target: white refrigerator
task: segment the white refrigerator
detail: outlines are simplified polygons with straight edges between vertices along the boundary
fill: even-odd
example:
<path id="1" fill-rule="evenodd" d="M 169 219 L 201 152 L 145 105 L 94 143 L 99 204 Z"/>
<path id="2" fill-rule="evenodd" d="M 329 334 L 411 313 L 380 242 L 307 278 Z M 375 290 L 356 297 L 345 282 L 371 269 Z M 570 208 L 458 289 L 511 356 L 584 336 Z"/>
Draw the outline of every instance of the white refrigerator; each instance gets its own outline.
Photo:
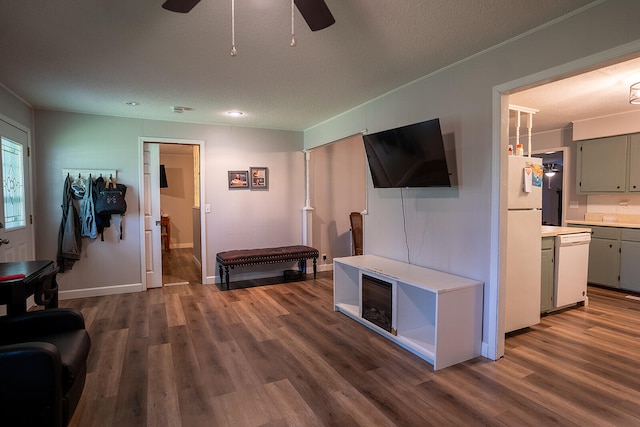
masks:
<path id="1" fill-rule="evenodd" d="M 541 273 L 542 169 L 541 159 L 509 155 L 507 237 L 505 307 L 505 332 L 509 332 L 540 323 Z"/>

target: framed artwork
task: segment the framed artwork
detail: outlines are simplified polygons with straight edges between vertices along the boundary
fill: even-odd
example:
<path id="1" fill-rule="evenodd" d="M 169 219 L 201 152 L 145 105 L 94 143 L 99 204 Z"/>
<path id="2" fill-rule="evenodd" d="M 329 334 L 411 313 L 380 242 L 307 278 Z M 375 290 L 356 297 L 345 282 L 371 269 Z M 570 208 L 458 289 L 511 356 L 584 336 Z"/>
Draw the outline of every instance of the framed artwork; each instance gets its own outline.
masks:
<path id="1" fill-rule="evenodd" d="M 269 185 L 268 168 L 264 167 L 250 167 L 250 185 L 251 189 L 268 189 Z"/>
<path id="2" fill-rule="evenodd" d="M 249 188 L 248 171 L 228 171 L 228 183 L 229 189 L 234 189 Z"/>

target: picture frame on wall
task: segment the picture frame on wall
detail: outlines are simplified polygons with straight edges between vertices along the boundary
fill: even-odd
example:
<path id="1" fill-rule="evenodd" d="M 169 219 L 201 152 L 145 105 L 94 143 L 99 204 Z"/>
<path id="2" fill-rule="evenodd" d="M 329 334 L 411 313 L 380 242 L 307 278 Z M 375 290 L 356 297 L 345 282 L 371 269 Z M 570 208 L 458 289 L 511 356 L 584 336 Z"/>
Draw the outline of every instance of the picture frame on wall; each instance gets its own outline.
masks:
<path id="1" fill-rule="evenodd" d="M 269 176 L 267 167 L 250 167 L 250 189 L 263 189 L 265 190 L 269 188 Z"/>
<path id="2" fill-rule="evenodd" d="M 248 177 L 249 175 L 247 170 L 243 171 L 241 170 L 239 171 L 228 171 L 228 183 L 229 189 L 236 189 L 249 188 L 249 184 Z"/>

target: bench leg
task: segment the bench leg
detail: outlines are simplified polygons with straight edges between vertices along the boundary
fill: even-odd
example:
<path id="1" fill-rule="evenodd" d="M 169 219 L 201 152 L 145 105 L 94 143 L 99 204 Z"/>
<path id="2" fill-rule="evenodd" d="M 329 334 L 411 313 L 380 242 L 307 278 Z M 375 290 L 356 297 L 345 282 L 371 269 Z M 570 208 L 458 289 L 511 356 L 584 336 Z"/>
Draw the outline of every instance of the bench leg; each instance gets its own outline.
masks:
<path id="1" fill-rule="evenodd" d="M 317 259 L 315 256 L 313 259 L 313 269 L 314 279 L 316 279 L 317 265 Z"/>
<path id="2" fill-rule="evenodd" d="M 222 288 L 224 283 L 223 268 L 223 267 L 220 263 L 219 265 L 219 275 L 221 287 Z"/>
<path id="3" fill-rule="evenodd" d="M 229 267 L 227 266 L 225 266 L 225 276 L 226 286 L 226 290 L 229 290 Z"/>

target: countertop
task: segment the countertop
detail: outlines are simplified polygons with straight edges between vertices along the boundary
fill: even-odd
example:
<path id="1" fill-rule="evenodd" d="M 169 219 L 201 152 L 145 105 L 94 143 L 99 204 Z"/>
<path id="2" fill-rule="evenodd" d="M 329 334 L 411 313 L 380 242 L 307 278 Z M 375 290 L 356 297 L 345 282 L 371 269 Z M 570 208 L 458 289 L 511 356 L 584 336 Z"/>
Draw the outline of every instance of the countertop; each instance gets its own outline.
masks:
<path id="1" fill-rule="evenodd" d="M 613 227 L 628 228 L 640 228 L 640 223 L 617 222 L 612 222 L 588 220 L 567 220 L 566 223 L 571 224 L 591 226 Z"/>
<path id="2" fill-rule="evenodd" d="M 592 232 L 590 228 L 567 227 L 551 226 L 541 225 L 541 237 L 554 237 L 558 235 L 568 234 L 583 233 L 588 233 Z"/>

